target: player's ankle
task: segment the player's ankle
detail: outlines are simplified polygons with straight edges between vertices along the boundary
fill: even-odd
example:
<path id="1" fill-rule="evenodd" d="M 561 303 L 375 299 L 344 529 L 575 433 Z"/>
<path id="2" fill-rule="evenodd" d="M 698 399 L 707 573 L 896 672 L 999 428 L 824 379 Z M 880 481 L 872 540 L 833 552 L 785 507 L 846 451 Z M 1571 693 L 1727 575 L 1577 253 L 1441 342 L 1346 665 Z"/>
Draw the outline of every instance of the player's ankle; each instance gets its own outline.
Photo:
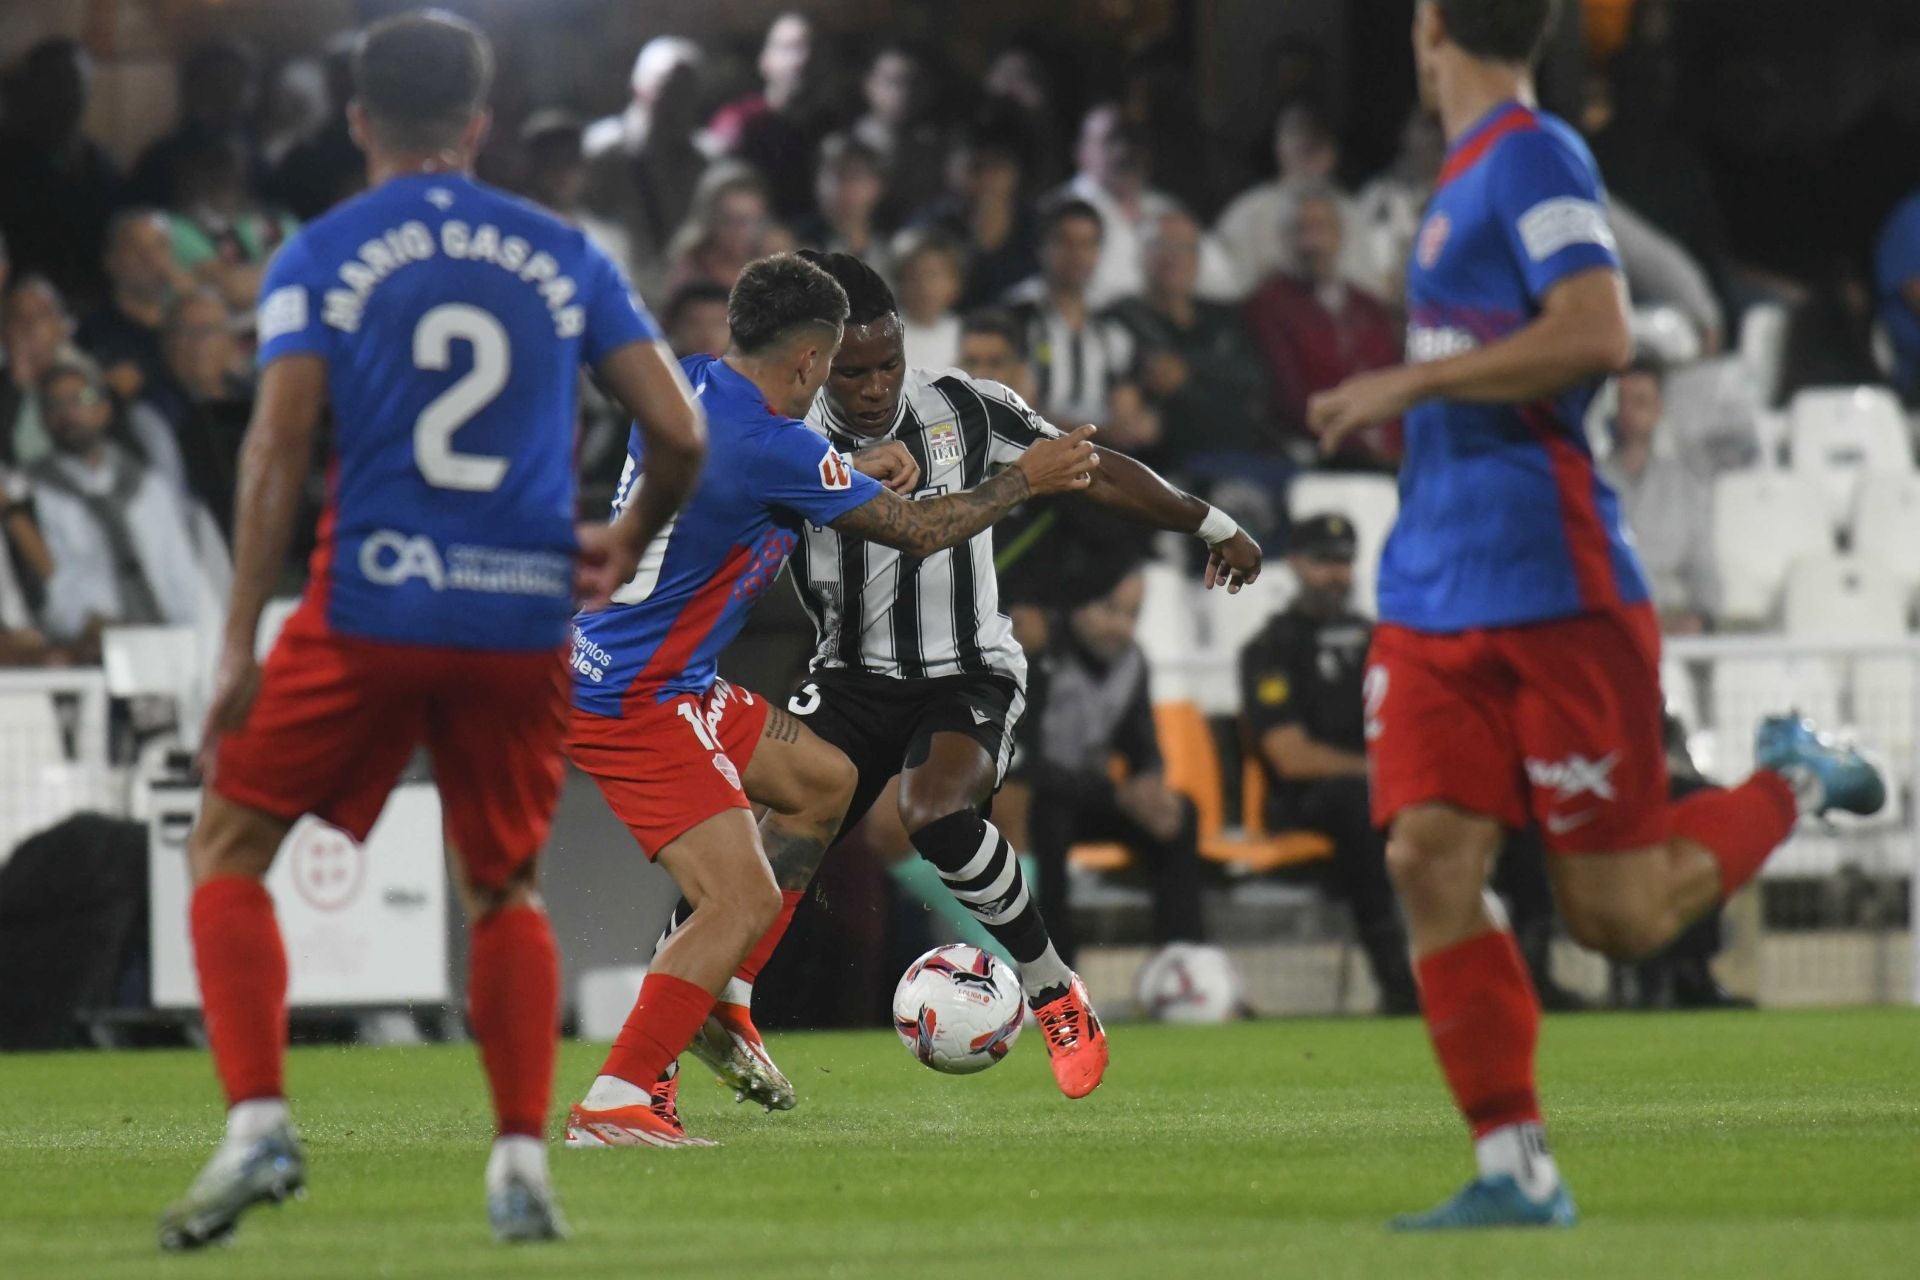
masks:
<path id="1" fill-rule="evenodd" d="M 511 1177 L 541 1185 L 547 1184 L 549 1177 L 546 1145 L 543 1139 L 525 1134 L 503 1134 L 496 1138 L 489 1156 L 485 1177 L 486 1186 L 491 1191 L 501 1189 Z"/>
<path id="2" fill-rule="evenodd" d="M 250 1143 L 258 1140 L 288 1121 L 290 1112 L 285 1098 L 253 1098 L 234 1104 L 228 1113 L 226 1136 L 229 1141 Z"/>
<path id="3" fill-rule="evenodd" d="M 617 1076 L 603 1074 L 597 1076 L 581 1105 L 589 1110 L 602 1111 L 631 1106 L 647 1106 L 653 1099 L 648 1089 Z"/>
<path id="4" fill-rule="evenodd" d="M 1547 1147 L 1543 1125 L 1538 1122 L 1524 1122 L 1493 1129 L 1475 1140 L 1475 1153 L 1480 1172 L 1483 1176 L 1503 1173 L 1511 1176 L 1521 1191 L 1531 1199 L 1539 1201 L 1551 1196 L 1560 1184 L 1557 1166 Z"/>
<path id="5" fill-rule="evenodd" d="M 1051 993 L 1057 997 L 1058 991 L 1069 986 L 1073 978 L 1073 972 L 1059 956 L 1050 941 L 1041 955 L 1030 961 L 1020 963 L 1018 967 L 1023 992 L 1030 1003 L 1043 994 Z"/>

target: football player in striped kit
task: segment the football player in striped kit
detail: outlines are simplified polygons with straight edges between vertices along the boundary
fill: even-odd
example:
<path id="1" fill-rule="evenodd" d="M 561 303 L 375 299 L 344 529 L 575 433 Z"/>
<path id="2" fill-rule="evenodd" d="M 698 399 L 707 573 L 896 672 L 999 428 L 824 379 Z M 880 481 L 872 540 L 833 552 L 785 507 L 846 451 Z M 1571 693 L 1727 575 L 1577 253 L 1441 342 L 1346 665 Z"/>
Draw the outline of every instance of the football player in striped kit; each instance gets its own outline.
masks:
<path id="1" fill-rule="evenodd" d="M 990 531 L 927 557 L 911 556 L 828 527 L 808 525 L 791 564 L 796 584 L 818 634 L 809 676 L 787 705 L 815 733 L 848 754 L 860 776 L 841 834 L 858 822 L 898 774 L 900 818 L 918 853 L 934 867 L 955 897 L 1017 961 L 1026 997 L 1044 1034 L 1057 1084 L 1068 1097 L 1081 1098 L 1098 1086 L 1108 1061 L 1105 1036 L 1079 979 L 1058 956 L 1014 851 L 987 816 L 1012 754 L 1012 734 L 1024 707 L 1026 660 L 999 608 Z M 964 490 L 1018 459 L 1034 442 L 1063 435 L 1007 387 L 953 370 L 910 369 L 905 362 L 902 324 L 891 290 L 871 268 L 850 254 L 802 252 L 840 282 L 851 302 L 843 342 L 807 423 L 846 453 L 894 446 L 910 457 L 916 483 L 895 486 L 916 499 Z M 1261 571 L 1261 549 L 1231 518 L 1122 454 L 1104 451 L 1084 496 L 1154 528 L 1196 534 L 1210 546 L 1206 583 L 1235 593 Z M 713 1022 L 694 1048 L 727 1083 L 770 1108 L 793 1106 L 793 1091 L 752 1034 L 753 1054 L 741 1046 L 751 986 L 736 981 L 723 996 L 728 1036 Z M 804 889 L 819 862 L 778 866 L 773 869 L 783 891 Z"/>

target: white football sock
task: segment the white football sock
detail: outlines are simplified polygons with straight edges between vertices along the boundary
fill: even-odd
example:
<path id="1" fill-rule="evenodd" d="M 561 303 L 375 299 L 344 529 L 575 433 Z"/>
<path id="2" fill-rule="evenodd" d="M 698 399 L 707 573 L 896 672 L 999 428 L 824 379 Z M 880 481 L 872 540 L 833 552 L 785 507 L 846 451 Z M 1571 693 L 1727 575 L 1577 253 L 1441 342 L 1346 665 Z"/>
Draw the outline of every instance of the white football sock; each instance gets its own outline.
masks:
<path id="1" fill-rule="evenodd" d="M 586 1109 L 599 1111 L 631 1106 L 644 1106 L 653 1102 L 650 1093 L 643 1087 L 615 1076 L 599 1075 L 595 1080 L 582 1104 Z"/>
<path id="2" fill-rule="evenodd" d="M 502 1189 L 511 1175 L 543 1187 L 549 1182 L 549 1176 L 546 1144 L 542 1139 L 518 1134 L 498 1136 L 492 1148 L 485 1174 L 486 1187 L 490 1192 Z"/>
<path id="3" fill-rule="evenodd" d="M 1533 1122 L 1503 1126 L 1476 1140 L 1475 1153 L 1481 1175 L 1508 1173 L 1531 1200 L 1540 1201 L 1552 1195 L 1560 1183 L 1557 1166 L 1547 1149 L 1543 1126 Z"/>
<path id="4" fill-rule="evenodd" d="M 1825 808 L 1826 797 L 1824 784 L 1814 769 L 1804 765 L 1789 765 L 1776 771 L 1789 785 L 1794 794 L 1800 818 L 1821 816 Z"/>
<path id="5" fill-rule="evenodd" d="M 725 1003 L 751 1008 L 753 985 L 735 976 L 729 978 L 716 999 L 716 1003 Z"/>
<path id="6" fill-rule="evenodd" d="M 1020 980 L 1024 994 L 1030 999 L 1048 989 L 1065 986 L 1071 982 L 1073 974 L 1060 957 L 1050 941 L 1041 955 L 1033 960 L 1019 965 Z"/>
<path id="7" fill-rule="evenodd" d="M 266 1099 L 250 1099 L 234 1105 L 228 1112 L 226 1138 L 229 1142 L 249 1144 L 262 1138 L 289 1119 L 289 1110 L 285 1099 L 270 1098 Z"/>

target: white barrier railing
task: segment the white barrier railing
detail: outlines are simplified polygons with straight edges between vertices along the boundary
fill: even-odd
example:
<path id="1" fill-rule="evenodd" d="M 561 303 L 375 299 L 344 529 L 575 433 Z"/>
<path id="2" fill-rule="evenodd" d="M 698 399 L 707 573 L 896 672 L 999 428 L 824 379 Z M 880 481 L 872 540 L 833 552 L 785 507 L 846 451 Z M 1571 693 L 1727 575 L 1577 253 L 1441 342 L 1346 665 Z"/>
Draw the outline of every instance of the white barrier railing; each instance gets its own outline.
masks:
<path id="1" fill-rule="evenodd" d="M 84 809 L 124 814 L 128 803 L 127 771 L 113 767 L 109 755 L 109 692 L 105 674 L 97 668 L 41 670 L 0 670 L 0 862 L 5 860 L 22 839 Z"/>

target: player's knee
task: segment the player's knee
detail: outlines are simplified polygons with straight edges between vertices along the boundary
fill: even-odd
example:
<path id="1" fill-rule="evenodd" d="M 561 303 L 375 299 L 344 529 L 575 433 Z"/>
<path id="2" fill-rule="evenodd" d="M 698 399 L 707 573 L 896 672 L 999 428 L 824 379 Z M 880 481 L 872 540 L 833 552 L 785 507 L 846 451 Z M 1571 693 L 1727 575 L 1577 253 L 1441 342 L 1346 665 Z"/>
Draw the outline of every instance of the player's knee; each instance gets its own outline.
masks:
<path id="1" fill-rule="evenodd" d="M 910 796 L 903 791 L 899 803 L 899 815 L 904 829 L 917 844 L 920 833 L 929 827 L 953 815 L 971 809 L 971 805 L 956 797 L 935 794 L 930 797 L 916 793 Z"/>
<path id="2" fill-rule="evenodd" d="M 1581 945 L 1616 960 L 1629 961 L 1644 959 L 1666 946 L 1677 932 L 1676 923 L 1668 914 L 1641 909 L 1633 904 L 1614 902 L 1586 902 L 1569 898 L 1561 904 L 1562 915 L 1570 935 Z"/>
<path id="3" fill-rule="evenodd" d="M 778 916 L 782 905 L 781 891 L 770 873 L 756 878 L 737 895 L 734 908 L 752 938 L 757 939 L 771 927 Z"/>

